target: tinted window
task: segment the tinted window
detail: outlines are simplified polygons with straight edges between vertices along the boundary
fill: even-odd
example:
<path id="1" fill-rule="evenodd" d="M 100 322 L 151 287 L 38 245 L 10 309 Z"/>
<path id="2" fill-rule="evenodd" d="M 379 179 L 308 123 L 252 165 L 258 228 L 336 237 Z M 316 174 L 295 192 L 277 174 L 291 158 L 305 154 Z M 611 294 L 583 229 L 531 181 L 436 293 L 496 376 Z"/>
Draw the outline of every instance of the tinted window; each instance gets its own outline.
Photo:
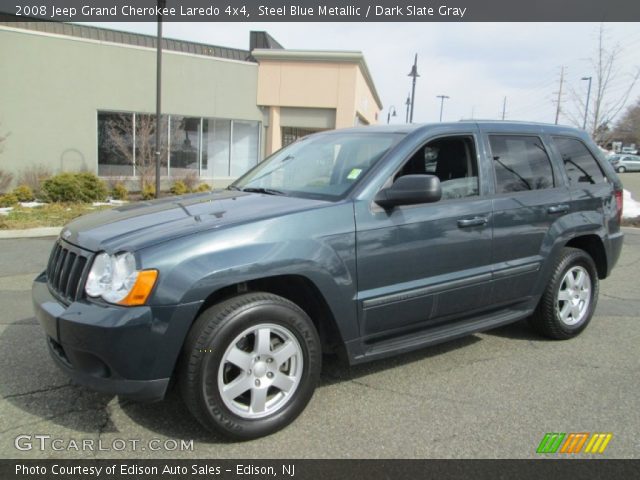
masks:
<path id="1" fill-rule="evenodd" d="M 583 183 L 592 184 L 604 182 L 605 178 L 596 160 L 583 143 L 575 139 L 560 137 L 554 137 L 553 140 L 561 155 L 571 185 Z"/>
<path id="2" fill-rule="evenodd" d="M 550 161 L 542 142 L 538 137 L 530 136 L 502 135 L 491 135 L 490 141 L 496 178 L 496 192 L 501 193 L 536 190 L 554 187 L 553 173 Z"/>
<path id="3" fill-rule="evenodd" d="M 412 174 L 423 174 L 436 175 L 440 178 L 443 199 L 461 198 L 478 195 L 479 191 L 477 161 L 472 137 L 457 136 L 440 138 L 427 143 L 408 160 L 396 177 Z"/>

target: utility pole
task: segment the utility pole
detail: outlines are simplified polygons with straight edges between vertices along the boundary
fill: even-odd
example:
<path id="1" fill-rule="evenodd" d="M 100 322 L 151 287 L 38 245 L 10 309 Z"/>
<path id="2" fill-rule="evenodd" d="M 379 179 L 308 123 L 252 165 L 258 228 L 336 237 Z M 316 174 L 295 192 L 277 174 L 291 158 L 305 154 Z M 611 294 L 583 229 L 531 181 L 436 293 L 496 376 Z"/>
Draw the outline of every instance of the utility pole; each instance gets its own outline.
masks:
<path id="1" fill-rule="evenodd" d="M 156 120 L 155 143 L 155 170 L 156 175 L 155 182 L 155 197 L 159 198 L 160 193 L 161 177 L 161 96 L 162 50 L 162 14 L 158 11 L 157 22 L 157 44 L 156 89 Z M 158 10 L 165 8 L 165 0 L 158 0 Z"/>
<path id="2" fill-rule="evenodd" d="M 563 65 L 561 68 L 560 79 L 560 81 L 557 100 L 557 106 L 555 120 L 555 124 L 558 124 L 561 107 L 562 91 L 564 79 L 564 71 L 565 67 Z"/>
<path id="3" fill-rule="evenodd" d="M 410 94 L 408 94 L 405 104 L 406 106 L 406 118 L 405 123 L 409 124 L 409 114 L 411 102 Z"/>
<path id="4" fill-rule="evenodd" d="M 415 97 L 416 79 L 420 76 L 417 71 L 417 52 L 414 59 L 414 63 L 410 72 L 408 76 L 412 77 L 412 90 L 410 106 L 410 110 L 409 123 L 413 123 L 414 105 L 415 101 Z"/>
<path id="5" fill-rule="evenodd" d="M 440 116 L 439 121 L 442 122 L 443 106 L 444 101 L 445 99 L 449 99 L 451 97 L 444 95 L 439 95 L 435 97 L 438 98 L 440 98 L 441 102 L 440 112 Z"/>
<path id="6" fill-rule="evenodd" d="M 505 96 L 503 100 L 502 116 L 502 120 L 505 120 L 506 111 L 506 107 L 507 97 Z"/>
<path id="7" fill-rule="evenodd" d="M 582 80 L 588 80 L 588 89 L 586 103 L 584 117 L 583 126 L 583 130 L 586 130 L 587 119 L 589 106 L 590 96 L 592 81 L 592 77 L 590 76 L 588 77 L 582 77 Z"/>

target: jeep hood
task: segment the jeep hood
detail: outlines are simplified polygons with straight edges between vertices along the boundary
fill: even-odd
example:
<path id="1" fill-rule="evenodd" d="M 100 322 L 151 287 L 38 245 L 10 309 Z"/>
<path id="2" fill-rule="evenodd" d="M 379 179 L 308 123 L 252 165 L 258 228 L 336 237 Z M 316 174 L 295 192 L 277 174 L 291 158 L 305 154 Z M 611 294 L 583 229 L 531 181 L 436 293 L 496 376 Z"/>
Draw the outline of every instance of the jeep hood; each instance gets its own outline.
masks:
<path id="1" fill-rule="evenodd" d="M 105 251 L 113 253 L 122 250 L 135 251 L 165 241 L 192 234 L 199 231 L 220 228 L 236 224 L 250 222 L 329 205 L 327 201 L 304 199 L 295 197 L 260 194 L 237 191 L 224 190 L 203 194 L 197 194 L 129 204 L 109 210 L 83 216 L 69 223 L 61 232 L 61 236 L 65 241 L 91 251 Z"/>

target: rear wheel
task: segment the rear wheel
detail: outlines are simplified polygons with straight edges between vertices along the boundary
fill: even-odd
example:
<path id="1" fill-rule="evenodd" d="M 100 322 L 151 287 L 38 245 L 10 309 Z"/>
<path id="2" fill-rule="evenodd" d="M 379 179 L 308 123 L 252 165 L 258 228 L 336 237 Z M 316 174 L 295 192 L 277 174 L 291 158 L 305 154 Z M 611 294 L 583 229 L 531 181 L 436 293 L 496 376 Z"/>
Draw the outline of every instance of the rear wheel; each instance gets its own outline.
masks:
<path id="1" fill-rule="evenodd" d="M 597 303 L 599 284 L 596 268 L 592 258 L 583 250 L 572 248 L 564 248 L 557 261 L 549 283 L 530 321 L 533 327 L 540 333 L 548 337 L 556 339 L 567 339 L 575 336 L 585 329 L 591 319 Z"/>
<path id="2" fill-rule="evenodd" d="M 273 433 L 293 421 L 303 410 L 312 396 L 320 373 L 321 357 L 320 344 L 315 327 L 305 312 L 291 302 L 279 296 L 263 293 L 251 293 L 238 296 L 214 306 L 203 312 L 197 320 L 187 338 L 181 363 L 180 379 L 182 394 L 189 409 L 204 426 L 236 439 L 250 439 Z"/>

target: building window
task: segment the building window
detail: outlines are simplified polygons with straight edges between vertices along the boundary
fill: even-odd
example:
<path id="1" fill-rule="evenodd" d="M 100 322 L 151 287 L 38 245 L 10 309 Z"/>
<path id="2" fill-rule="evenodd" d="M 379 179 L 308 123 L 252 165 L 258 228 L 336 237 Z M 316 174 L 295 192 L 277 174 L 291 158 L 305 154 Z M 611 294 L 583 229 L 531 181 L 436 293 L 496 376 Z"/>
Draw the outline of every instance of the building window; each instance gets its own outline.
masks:
<path id="1" fill-rule="evenodd" d="M 184 177 L 188 175 L 198 175 L 199 171 L 200 145 L 200 135 L 201 119 L 199 118 L 176 116 L 170 116 L 170 171 L 172 177 Z"/>
<path id="2" fill-rule="evenodd" d="M 134 175 L 134 153 L 133 114 L 117 113 L 98 113 L 98 156 L 99 160 L 98 173 L 101 176 L 130 176 Z"/>
<path id="3" fill-rule="evenodd" d="M 221 178 L 238 177 L 257 164 L 260 158 L 260 122 L 254 121 L 217 119 L 173 115 L 161 117 L 161 175 L 179 178 L 195 174 L 205 178 Z M 155 175 L 155 131 L 156 124 L 154 115 L 134 113 L 98 112 L 98 175 L 103 176 L 136 176 L 151 177 Z"/>
<path id="4" fill-rule="evenodd" d="M 156 161 L 155 150 L 156 124 L 156 116 L 147 114 L 134 114 L 135 130 L 135 156 L 134 161 L 135 175 L 140 176 L 144 178 L 144 183 L 152 183 L 155 176 Z M 167 159 L 168 145 L 167 141 L 168 123 L 168 116 L 161 116 L 160 134 L 160 162 L 161 168 L 160 172 L 161 176 L 167 176 L 168 172 L 167 167 Z"/>
<path id="5" fill-rule="evenodd" d="M 281 133 L 282 135 L 282 145 L 283 147 L 295 142 L 300 138 L 324 130 L 320 129 L 314 129 L 291 127 L 282 127 Z"/>
<path id="6" fill-rule="evenodd" d="M 218 119 L 204 119 L 203 128 L 203 146 L 201 175 L 208 178 L 229 176 L 229 167 L 231 136 L 231 121 Z"/>
<path id="7" fill-rule="evenodd" d="M 232 121 L 232 140 L 230 170 L 230 177 L 238 177 L 242 175 L 257 163 L 259 147 L 259 123 L 247 121 Z"/>

